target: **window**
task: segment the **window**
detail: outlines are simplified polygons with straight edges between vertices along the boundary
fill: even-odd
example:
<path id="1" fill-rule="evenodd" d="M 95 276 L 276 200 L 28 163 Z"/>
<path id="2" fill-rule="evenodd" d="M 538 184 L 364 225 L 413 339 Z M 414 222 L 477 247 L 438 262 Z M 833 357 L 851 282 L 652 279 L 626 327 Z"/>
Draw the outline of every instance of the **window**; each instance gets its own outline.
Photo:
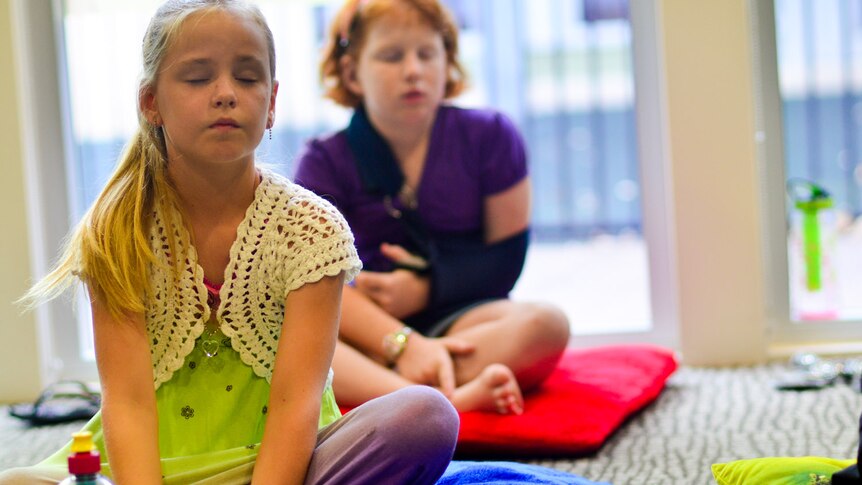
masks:
<path id="1" fill-rule="evenodd" d="M 767 237 L 769 244 L 768 260 L 773 287 L 770 292 L 777 320 L 776 337 L 777 341 L 844 341 L 862 336 L 858 323 L 862 318 L 862 307 L 857 296 L 860 283 L 858 250 L 860 239 L 857 219 L 860 214 L 860 184 L 862 177 L 860 150 L 862 115 L 859 93 L 862 88 L 862 64 L 858 61 L 862 47 L 862 9 L 858 3 L 836 0 L 813 3 L 803 0 L 776 0 L 757 5 L 758 27 L 763 47 L 760 53 L 763 60 L 761 104 L 770 107 L 764 110 L 763 138 L 781 140 L 781 146 L 767 147 L 766 162 L 769 167 L 764 187 L 769 204 Z"/>
<path id="2" fill-rule="evenodd" d="M 640 69 L 653 69 L 654 43 L 652 2 L 630 5 L 626 0 L 513 0 L 499 1 L 447 0 L 461 27 L 461 56 L 471 76 L 471 89 L 455 102 L 464 106 L 493 106 L 507 113 L 521 129 L 528 144 L 534 188 L 534 242 L 524 274 L 513 294 L 520 298 L 554 301 L 573 315 L 573 333 L 582 335 L 620 333 L 620 337 L 644 339 L 654 328 L 657 296 L 650 293 L 651 265 L 663 264 L 643 238 L 645 191 L 641 191 L 641 165 L 659 157 L 648 140 L 638 140 L 645 110 L 651 109 L 651 93 L 637 100 L 635 89 L 656 89 L 651 80 L 635 79 L 634 37 L 640 38 Z M 140 40 L 157 1 L 96 2 L 81 0 L 63 0 L 60 4 L 68 83 L 71 142 L 72 213 L 79 218 L 99 192 L 136 124 L 134 95 L 139 71 Z M 316 57 L 326 26 L 340 1 L 301 2 L 266 0 L 258 1 L 274 33 L 278 55 L 277 76 L 281 82 L 273 138 L 262 143 L 257 156 L 288 176 L 293 172 L 292 160 L 309 137 L 344 126 L 350 113 L 322 100 L 316 74 Z M 660 177 L 653 177 L 653 191 L 662 192 Z M 657 340 L 666 344 L 673 338 L 667 331 Z"/>

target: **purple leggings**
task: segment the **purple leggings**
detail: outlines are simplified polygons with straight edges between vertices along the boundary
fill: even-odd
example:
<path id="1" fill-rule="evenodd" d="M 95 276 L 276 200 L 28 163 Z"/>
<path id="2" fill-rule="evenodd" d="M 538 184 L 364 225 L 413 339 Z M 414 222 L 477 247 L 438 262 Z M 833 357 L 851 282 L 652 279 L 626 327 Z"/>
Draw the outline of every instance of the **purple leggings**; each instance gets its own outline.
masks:
<path id="1" fill-rule="evenodd" d="M 446 398 L 436 390 L 423 386 L 411 386 L 365 403 L 318 432 L 317 442 L 306 476 L 305 484 L 434 484 L 446 469 L 453 455 L 459 427 L 458 414 Z M 66 471 L 36 466 L 9 470 L 0 474 L 0 485 L 33 484 L 55 484 L 66 477 Z M 253 463 L 238 467 L 211 479 L 213 484 L 243 484 L 249 482 L 253 468 Z"/>
<path id="2" fill-rule="evenodd" d="M 453 455 L 459 428 L 458 414 L 446 398 L 436 390 L 423 386 L 411 386 L 365 403 L 348 413 L 341 419 L 320 431 L 306 479 L 306 484 L 434 484 L 446 469 Z"/>

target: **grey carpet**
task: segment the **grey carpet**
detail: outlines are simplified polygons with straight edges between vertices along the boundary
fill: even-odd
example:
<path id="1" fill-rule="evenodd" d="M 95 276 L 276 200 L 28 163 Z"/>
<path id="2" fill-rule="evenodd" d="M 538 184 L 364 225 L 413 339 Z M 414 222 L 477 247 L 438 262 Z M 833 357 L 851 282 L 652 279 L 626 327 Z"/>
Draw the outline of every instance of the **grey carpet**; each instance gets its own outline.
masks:
<path id="1" fill-rule="evenodd" d="M 628 422 L 595 455 L 568 459 L 534 460 L 529 462 L 574 473 L 592 480 L 609 482 L 618 485 L 714 484 L 710 470 L 711 463 L 765 456 L 800 456 L 813 455 L 840 458 L 854 458 L 858 441 L 857 425 L 862 407 L 862 395 L 843 383 L 817 391 L 793 392 L 774 390 L 771 383 L 784 371 L 784 366 L 774 364 L 747 368 L 708 369 L 683 367 L 668 381 L 668 386 L 656 402 Z M 31 464 L 56 450 L 81 423 L 30 429 L 4 412 L 0 416 L 0 469 Z"/>
<path id="2" fill-rule="evenodd" d="M 595 456 L 572 460 L 537 461 L 533 463 L 565 470 L 593 480 L 608 481 L 617 485 L 702 484 L 715 483 L 709 470 L 712 463 L 767 456 L 821 456 L 852 459 L 856 454 L 859 415 L 862 410 L 862 395 L 843 384 L 817 391 L 794 392 L 774 390 L 771 383 L 785 371 L 783 366 L 771 365 L 751 368 L 715 369 L 681 368 L 670 380 L 666 389 L 656 402 L 623 426 Z"/>

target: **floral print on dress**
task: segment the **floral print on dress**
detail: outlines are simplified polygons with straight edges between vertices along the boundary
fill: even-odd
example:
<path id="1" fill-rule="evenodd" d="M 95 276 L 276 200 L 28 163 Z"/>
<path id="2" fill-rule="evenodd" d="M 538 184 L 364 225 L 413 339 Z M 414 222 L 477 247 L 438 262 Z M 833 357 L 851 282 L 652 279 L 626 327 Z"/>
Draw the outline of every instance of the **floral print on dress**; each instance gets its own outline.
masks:
<path id="1" fill-rule="evenodd" d="M 187 405 L 182 408 L 181 412 L 181 416 L 188 420 L 189 419 L 194 417 L 194 409 L 192 408 L 188 405 Z"/>

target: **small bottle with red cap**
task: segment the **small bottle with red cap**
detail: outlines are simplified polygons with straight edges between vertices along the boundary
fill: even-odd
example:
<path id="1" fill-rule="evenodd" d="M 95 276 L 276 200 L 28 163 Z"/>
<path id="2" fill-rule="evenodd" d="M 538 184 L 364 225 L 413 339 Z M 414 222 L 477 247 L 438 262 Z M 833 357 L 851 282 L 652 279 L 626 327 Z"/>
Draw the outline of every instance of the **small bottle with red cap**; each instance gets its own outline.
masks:
<path id="1" fill-rule="evenodd" d="M 101 468 L 100 455 L 93 443 L 91 431 L 82 431 L 72 435 L 73 439 L 71 450 L 72 453 L 68 456 L 68 468 L 70 476 L 62 481 L 60 485 L 84 484 L 89 485 L 112 485 L 112 482 L 104 476 L 100 474 Z"/>

